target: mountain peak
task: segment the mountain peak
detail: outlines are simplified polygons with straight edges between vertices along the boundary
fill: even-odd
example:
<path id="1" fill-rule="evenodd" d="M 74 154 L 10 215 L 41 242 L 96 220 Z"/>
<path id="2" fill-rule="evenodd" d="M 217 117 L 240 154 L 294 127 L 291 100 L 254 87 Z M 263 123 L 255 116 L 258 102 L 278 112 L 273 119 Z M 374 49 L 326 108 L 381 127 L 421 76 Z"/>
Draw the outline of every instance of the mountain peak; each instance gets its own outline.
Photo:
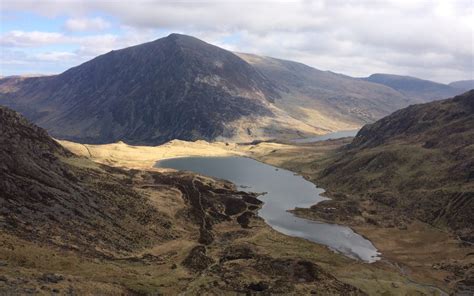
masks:
<path id="1" fill-rule="evenodd" d="M 189 35 L 178 33 L 171 33 L 167 36 L 163 38 L 176 39 L 190 39 L 201 40 L 197 38 Z"/>
<path id="2" fill-rule="evenodd" d="M 204 139 L 209 140 L 222 135 L 233 136 L 235 132 L 226 124 L 250 116 L 273 116 L 267 104 L 277 96 L 272 84 L 249 64 L 233 53 L 190 36 L 173 33 L 166 37 L 147 43 L 107 53 L 52 78 L 40 85 L 31 85 L 21 90 L 23 97 L 31 97 L 32 93 L 41 94 L 35 102 L 40 102 L 37 108 L 19 108 L 39 124 L 47 128 L 55 137 L 87 143 L 100 143 L 115 142 L 119 140 L 137 144 L 159 144 L 176 138 L 188 140 Z M 16 96 L 19 92 L 10 94 Z"/>
<path id="3" fill-rule="evenodd" d="M 206 43 L 203 41 L 195 37 L 188 35 L 176 33 L 172 33 L 168 35 L 168 36 L 160 38 L 154 41 L 162 41 L 166 40 L 175 41 L 198 41 L 204 43 Z"/>

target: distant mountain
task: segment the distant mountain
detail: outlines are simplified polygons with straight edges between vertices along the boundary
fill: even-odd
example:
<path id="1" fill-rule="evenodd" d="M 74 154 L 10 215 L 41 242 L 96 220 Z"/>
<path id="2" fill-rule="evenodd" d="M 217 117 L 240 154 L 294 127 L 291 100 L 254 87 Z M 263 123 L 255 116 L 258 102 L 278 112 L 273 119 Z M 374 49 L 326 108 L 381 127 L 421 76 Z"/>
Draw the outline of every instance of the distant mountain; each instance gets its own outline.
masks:
<path id="1" fill-rule="evenodd" d="M 255 139 L 290 138 L 320 134 L 331 131 L 357 128 L 419 100 L 386 86 L 312 68 L 299 63 L 245 54 L 235 54 L 186 35 L 172 34 L 167 37 L 151 42 L 107 53 L 58 75 L 41 77 L 9 77 L 0 79 L 0 102 L 21 112 L 37 124 L 46 128 L 54 137 L 87 143 L 107 143 L 121 140 L 133 144 L 159 144 L 173 139 L 194 140 L 198 139 L 213 140 L 247 141 Z"/>
<path id="2" fill-rule="evenodd" d="M 431 81 L 408 76 L 404 76 L 389 74 L 373 74 L 366 78 L 362 78 L 363 80 L 385 85 L 401 93 L 412 100 L 416 100 L 419 102 L 426 102 L 438 99 L 444 99 L 459 94 L 460 90 L 451 86 Z"/>
<path id="3" fill-rule="evenodd" d="M 324 167 L 317 181 L 335 195 L 342 193 L 353 202 L 340 198 L 335 198 L 341 208 L 345 205 L 353 207 L 357 205 L 362 208 L 360 212 L 367 211 L 373 214 L 364 217 L 374 223 L 388 226 L 399 225 L 414 219 L 418 219 L 436 226 L 451 230 L 464 240 L 474 244 L 474 156 L 474 90 L 450 99 L 409 106 L 362 128 L 349 146 L 339 152 Z M 318 205 L 312 209 L 318 212 Z"/>
<path id="4" fill-rule="evenodd" d="M 263 57 L 250 54 L 236 53 L 257 69 L 276 85 L 280 86 L 280 98 L 275 101 L 275 105 L 297 118 L 312 125 L 322 127 L 328 130 L 350 129 L 375 120 L 407 105 L 412 102 L 397 91 L 379 84 L 364 81 L 328 71 L 322 71 L 300 63 L 267 57 Z"/>
<path id="5" fill-rule="evenodd" d="M 457 81 L 449 83 L 449 86 L 453 87 L 458 89 L 467 91 L 468 90 L 474 89 L 474 80 L 463 80 L 461 81 Z"/>

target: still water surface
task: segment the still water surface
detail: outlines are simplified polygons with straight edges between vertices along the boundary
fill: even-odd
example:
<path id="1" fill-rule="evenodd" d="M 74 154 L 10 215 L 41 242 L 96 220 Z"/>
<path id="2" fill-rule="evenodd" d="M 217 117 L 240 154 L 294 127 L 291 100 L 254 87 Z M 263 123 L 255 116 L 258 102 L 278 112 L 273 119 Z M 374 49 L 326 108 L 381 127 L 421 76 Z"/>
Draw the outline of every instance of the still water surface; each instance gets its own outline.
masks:
<path id="1" fill-rule="evenodd" d="M 355 129 L 357 130 L 353 130 L 339 131 L 330 133 L 314 137 L 303 138 L 299 138 L 290 140 L 290 142 L 295 143 L 310 143 L 332 139 L 336 139 L 346 137 L 352 137 L 356 136 L 356 135 L 359 130 L 360 129 Z"/>
<path id="2" fill-rule="evenodd" d="M 324 191 L 302 177 L 287 170 L 281 169 L 245 157 L 185 157 L 162 160 L 156 163 L 157 167 L 169 168 L 192 171 L 200 174 L 228 180 L 247 191 L 268 193 L 259 197 L 264 203 L 258 214 L 274 229 L 286 235 L 304 238 L 317 243 L 325 245 L 334 250 L 347 256 L 369 262 L 373 262 L 379 259 L 377 250 L 370 241 L 355 233 L 351 228 L 339 225 L 316 222 L 297 217 L 287 211 L 296 207 L 309 207 L 327 198 L 319 196 Z"/>

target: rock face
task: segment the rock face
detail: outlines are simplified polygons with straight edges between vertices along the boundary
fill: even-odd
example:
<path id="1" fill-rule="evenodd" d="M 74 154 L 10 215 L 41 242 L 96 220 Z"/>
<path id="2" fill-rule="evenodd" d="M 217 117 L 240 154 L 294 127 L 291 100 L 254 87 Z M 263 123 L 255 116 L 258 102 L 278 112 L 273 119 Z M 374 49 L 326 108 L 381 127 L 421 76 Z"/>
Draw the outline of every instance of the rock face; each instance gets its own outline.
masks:
<path id="1" fill-rule="evenodd" d="M 351 206 L 357 205 L 361 199 L 367 199 L 375 208 L 370 211 L 379 213 L 371 219 L 372 223 L 390 224 L 412 219 L 418 219 L 437 226 L 449 229 L 459 235 L 463 241 L 474 242 L 474 160 L 474 90 L 450 99 L 412 106 L 398 111 L 374 123 L 363 127 L 352 142 L 331 161 L 322 172 L 320 176 L 321 183 L 334 192 L 345 193 L 335 201 L 341 207 L 348 203 L 347 196 L 351 195 Z M 318 210 L 316 205 L 313 210 Z"/>
<path id="2" fill-rule="evenodd" d="M 404 76 L 389 74 L 374 74 L 362 80 L 364 80 L 388 86 L 401 93 L 412 100 L 418 100 L 418 102 L 426 102 L 438 99 L 443 99 L 451 97 L 458 94 L 463 91 L 451 85 L 442 84 L 431 81 L 408 76 Z"/>
<path id="3" fill-rule="evenodd" d="M 406 96 L 387 86 L 326 71 L 321 71 L 299 63 L 245 54 L 235 54 L 192 37 L 178 34 L 173 34 L 155 41 L 107 53 L 58 75 L 38 77 L 9 77 L 0 79 L 0 103 L 19 111 L 35 123 L 44 128 L 54 137 L 84 143 L 106 143 L 122 141 L 132 144 L 160 144 L 173 139 L 192 140 L 202 139 L 206 140 L 223 139 L 235 141 L 251 141 L 257 139 L 300 137 L 336 130 L 352 129 L 380 118 L 417 100 Z"/>

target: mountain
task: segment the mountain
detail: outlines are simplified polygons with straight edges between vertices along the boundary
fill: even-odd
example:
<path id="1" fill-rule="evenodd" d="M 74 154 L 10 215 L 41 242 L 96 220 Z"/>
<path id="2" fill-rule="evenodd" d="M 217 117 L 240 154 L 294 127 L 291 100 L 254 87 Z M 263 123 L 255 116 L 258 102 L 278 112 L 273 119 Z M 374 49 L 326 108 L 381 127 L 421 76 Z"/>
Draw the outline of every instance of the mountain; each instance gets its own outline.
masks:
<path id="1" fill-rule="evenodd" d="M 152 42 L 108 53 L 58 75 L 42 78 L 21 79 L 21 86 L 16 92 L 8 91 L 10 99 L 5 103 L 21 111 L 35 122 L 44 127 L 54 136 L 85 142 L 111 142 L 121 140 L 137 143 L 159 143 L 175 138 L 191 139 L 198 138 L 210 139 L 220 135 L 232 136 L 232 130 L 226 129 L 226 124 L 242 117 L 261 116 L 274 116 L 269 105 L 277 96 L 273 85 L 259 73 L 246 63 L 231 53 L 191 37 L 173 34 L 165 38 Z"/>
<path id="2" fill-rule="evenodd" d="M 454 233 L 467 243 L 474 243 L 474 146 L 474 90 L 453 98 L 407 107 L 362 128 L 350 144 L 328 159 L 322 168 L 317 181 L 334 196 L 333 207 L 343 210 L 358 208 L 355 215 L 343 216 L 332 213 L 332 219 L 367 220 L 374 224 L 390 227 L 403 225 L 417 219 Z M 329 205 L 324 202 L 312 207 L 313 214 L 328 218 L 323 209 Z"/>
<path id="3" fill-rule="evenodd" d="M 155 41 L 107 53 L 57 75 L 41 77 L 8 77 L 0 80 L 0 103 L 19 111 L 58 138 L 90 143 L 106 143 L 120 140 L 135 144 L 159 144 L 172 139 L 197 140 L 195 139 L 245 141 L 254 139 L 285 138 L 319 134 L 334 130 L 357 128 L 363 124 L 377 119 L 413 102 L 391 88 L 338 74 L 322 71 L 297 63 L 230 52 L 186 35 L 172 34 Z"/>
<path id="4" fill-rule="evenodd" d="M 449 86 L 462 90 L 466 91 L 469 90 L 474 89 L 474 80 L 463 80 L 461 81 L 457 81 L 449 83 Z"/>
<path id="5" fill-rule="evenodd" d="M 447 98 L 452 96 L 457 95 L 461 92 L 460 90 L 451 86 L 431 81 L 408 76 L 404 76 L 389 74 L 373 74 L 366 78 L 362 78 L 363 80 L 385 85 L 401 93 L 412 100 L 415 100 L 419 102 L 426 102 L 434 100 Z"/>
<path id="6" fill-rule="evenodd" d="M 380 118 L 396 110 L 406 106 L 412 102 L 397 91 L 379 84 L 364 81 L 328 71 L 322 71 L 300 63 L 267 57 L 263 57 L 250 54 L 236 53 L 272 81 L 276 85 L 280 86 L 280 98 L 274 101 L 276 106 L 288 112 L 292 116 L 312 125 L 322 127 L 328 130 L 336 130 L 351 129 Z"/>

